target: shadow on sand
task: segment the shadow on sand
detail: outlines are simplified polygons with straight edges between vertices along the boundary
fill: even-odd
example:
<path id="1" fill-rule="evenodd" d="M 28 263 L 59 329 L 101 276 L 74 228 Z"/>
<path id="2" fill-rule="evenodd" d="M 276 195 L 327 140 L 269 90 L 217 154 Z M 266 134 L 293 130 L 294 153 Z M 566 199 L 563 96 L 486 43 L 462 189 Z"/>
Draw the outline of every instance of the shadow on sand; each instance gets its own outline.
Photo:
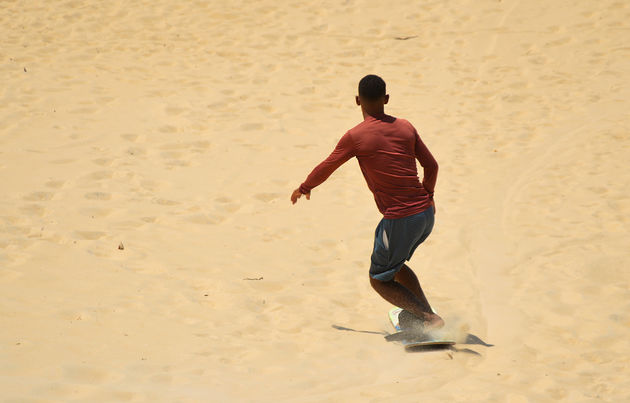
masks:
<path id="1" fill-rule="evenodd" d="M 387 336 L 389 334 L 385 332 L 362 330 L 358 330 L 337 325 L 332 324 L 332 327 L 338 330 L 345 331 L 355 332 L 359 333 L 376 334 Z"/>
<path id="2" fill-rule="evenodd" d="M 426 346 L 418 346 L 405 348 L 407 352 L 426 352 L 443 350 L 447 349 L 453 351 L 466 353 L 480 356 L 481 354 L 469 348 L 457 348 L 457 345 L 453 346 L 453 345 L 430 345 Z M 387 341 L 400 341 L 409 337 L 404 331 L 391 334 L 381 331 L 359 330 L 333 324 L 332 327 L 337 330 L 361 333 L 384 335 Z M 469 333 L 461 344 L 468 345 L 478 345 L 486 347 L 493 347 L 493 345 L 485 342 L 477 336 Z"/>

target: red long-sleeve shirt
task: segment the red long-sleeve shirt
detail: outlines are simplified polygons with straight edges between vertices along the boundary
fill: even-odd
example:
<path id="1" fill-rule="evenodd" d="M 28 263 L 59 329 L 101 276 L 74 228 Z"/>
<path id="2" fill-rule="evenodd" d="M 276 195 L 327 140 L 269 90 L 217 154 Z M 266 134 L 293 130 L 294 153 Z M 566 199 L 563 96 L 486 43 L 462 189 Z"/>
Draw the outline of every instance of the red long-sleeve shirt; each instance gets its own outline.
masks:
<path id="1" fill-rule="evenodd" d="M 373 194 L 379 211 L 388 219 L 402 218 L 425 211 L 432 203 L 432 196 L 437 178 L 438 164 L 419 136 L 414 127 L 406 120 L 386 115 L 378 118 L 367 116 L 365 120 L 345 133 L 330 156 L 314 168 L 300 188 L 301 193 L 307 193 L 323 182 L 340 166 L 352 157 L 356 157 L 368 186 Z M 416 162 L 417 158 L 424 170 L 424 177 L 421 183 L 419 180 Z"/>

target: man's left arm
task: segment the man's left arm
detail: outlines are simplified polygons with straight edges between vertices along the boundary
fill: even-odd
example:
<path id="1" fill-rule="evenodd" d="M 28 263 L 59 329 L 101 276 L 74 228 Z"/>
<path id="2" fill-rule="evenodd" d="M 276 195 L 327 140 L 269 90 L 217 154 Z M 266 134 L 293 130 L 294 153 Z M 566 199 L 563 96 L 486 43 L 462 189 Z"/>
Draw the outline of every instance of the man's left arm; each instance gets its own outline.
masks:
<path id="1" fill-rule="evenodd" d="M 420 163 L 424 170 L 422 184 L 426 191 L 430 194 L 434 193 L 439 167 L 437 162 L 418 134 L 416 132 L 415 156 Z"/>

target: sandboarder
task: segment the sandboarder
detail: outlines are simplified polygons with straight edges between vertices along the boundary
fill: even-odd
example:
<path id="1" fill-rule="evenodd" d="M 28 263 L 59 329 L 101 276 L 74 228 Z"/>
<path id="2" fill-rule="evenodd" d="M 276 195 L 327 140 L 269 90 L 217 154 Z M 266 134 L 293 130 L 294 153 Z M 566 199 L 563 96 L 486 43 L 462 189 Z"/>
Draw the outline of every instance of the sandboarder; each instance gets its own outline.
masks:
<path id="1" fill-rule="evenodd" d="M 303 194 L 309 201 L 312 189 L 324 182 L 336 169 L 352 157 L 356 157 L 368 186 L 383 217 L 376 229 L 369 273 L 371 285 L 377 293 L 389 302 L 404 309 L 411 320 L 425 327 L 440 327 L 444 325 L 442 318 L 433 312 L 414 272 L 404 263 L 412 257 L 415 250 L 430 234 L 434 225 L 435 205 L 433 197 L 438 171 L 438 164 L 409 121 L 384 114 L 384 106 L 389 100 L 385 82 L 377 75 L 367 75 L 360 80 L 355 101 L 361 108 L 364 121 L 345 133 L 330 156 L 314 168 L 303 183 L 292 193 L 291 200 L 294 205 Z M 420 162 L 424 172 L 422 183 L 418 178 L 416 159 Z"/>

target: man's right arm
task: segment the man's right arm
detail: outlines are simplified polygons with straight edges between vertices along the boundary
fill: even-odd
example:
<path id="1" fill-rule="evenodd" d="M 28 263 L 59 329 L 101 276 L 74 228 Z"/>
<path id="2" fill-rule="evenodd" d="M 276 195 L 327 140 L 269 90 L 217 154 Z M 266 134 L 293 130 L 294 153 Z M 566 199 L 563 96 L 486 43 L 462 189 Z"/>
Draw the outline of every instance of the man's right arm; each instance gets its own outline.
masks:
<path id="1" fill-rule="evenodd" d="M 354 145 L 349 133 L 346 133 L 339 141 L 336 147 L 330 155 L 326 159 L 316 166 L 299 188 L 303 194 L 310 193 L 311 190 L 322 183 L 338 168 L 344 163 L 354 156 L 355 156 Z"/>
<path id="2" fill-rule="evenodd" d="M 291 197 L 292 204 L 295 204 L 302 194 L 305 194 L 309 200 L 310 198 L 310 193 L 312 189 L 322 183 L 340 166 L 355 155 L 354 144 L 349 133 L 346 133 L 339 141 L 336 147 L 328 157 L 313 169 L 304 182 L 296 189 L 294 191 Z"/>

